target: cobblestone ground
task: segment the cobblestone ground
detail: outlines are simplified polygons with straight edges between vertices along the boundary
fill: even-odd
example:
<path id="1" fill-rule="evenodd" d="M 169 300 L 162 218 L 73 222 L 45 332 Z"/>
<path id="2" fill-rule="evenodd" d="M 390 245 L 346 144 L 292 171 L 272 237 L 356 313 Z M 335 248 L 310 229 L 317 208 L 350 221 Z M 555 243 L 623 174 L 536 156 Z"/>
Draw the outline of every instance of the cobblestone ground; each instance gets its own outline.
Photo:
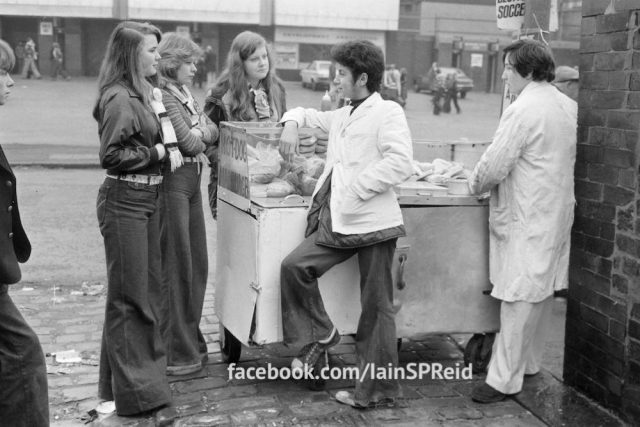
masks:
<path id="1" fill-rule="evenodd" d="M 423 379 L 402 381 L 404 396 L 396 405 L 363 411 L 350 408 L 335 401 L 333 396 L 337 390 L 351 388 L 354 384 L 348 380 L 327 380 L 324 390 L 312 391 L 310 383 L 292 380 L 229 380 L 228 367 L 223 361 L 219 349 L 218 321 L 213 311 L 213 296 L 211 290 L 206 297 L 206 307 L 201 325 L 209 346 L 209 362 L 201 372 L 180 378 L 171 378 L 174 406 L 145 417 L 130 418 L 104 414 L 90 423 L 94 426 L 143 426 L 166 425 L 182 426 L 247 425 L 275 426 L 384 425 L 504 426 L 583 425 L 581 421 L 571 422 L 570 412 L 563 414 L 563 407 L 550 409 L 543 420 L 529 410 L 526 399 L 511 399 L 492 405 L 480 405 L 472 402 L 469 396 L 472 388 L 483 379 L 475 375 L 472 380 L 434 380 L 429 376 Z M 12 290 L 12 297 L 39 336 L 44 350 L 47 354 L 51 419 L 53 426 L 80 426 L 89 421 L 87 413 L 101 403 L 97 397 L 98 360 L 104 303 L 104 291 L 88 286 L 75 289 L 50 289 L 17 285 Z M 463 355 L 461 348 L 464 336 L 439 335 L 404 341 L 400 353 L 401 366 L 414 362 L 440 363 L 446 367 L 462 367 Z M 239 367 L 287 367 L 295 352 L 277 343 L 257 348 L 244 348 Z M 353 337 L 343 336 L 340 344 L 330 351 L 330 366 L 352 366 L 355 361 Z M 587 416 L 603 420 L 603 425 L 621 425 L 618 421 L 596 408 L 588 407 Z M 57 359 L 66 355 L 66 350 L 76 350 L 81 361 L 72 363 L 58 363 Z M 557 390 L 545 397 L 550 403 L 558 399 L 565 391 Z M 558 382 L 547 374 L 546 381 Z"/>
<path id="2" fill-rule="evenodd" d="M 222 362 L 218 340 L 218 321 L 213 311 L 213 294 L 209 291 L 201 326 L 209 346 L 209 363 L 201 372 L 171 382 L 175 406 L 145 418 L 102 416 L 92 424 L 96 426 L 128 425 L 132 426 L 163 425 L 189 426 L 230 425 L 263 425 L 278 426 L 301 425 L 466 425 L 545 425 L 530 412 L 511 399 L 489 407 L 476 404 L 468 398 L 471 389 L 480 379 L 456 381 L 424 379 L 403 381 L 404 398 L 396 406 L 359 411 L 336 402 L 332 397 L 338 389 L 351 388 L 352 380 L 328 380 L 324 391 L 312 391 L 308 383 L 292 380 L 229 380 L 227 364 Z M 97 396 L 98 360 L 105 294 L 89 287 L 74 289 L 48 289 L 17 285 L 10 294 L 38 335 L 47 357 L 52 425 L 84 425 L 87 413 L 99 403 Z M 463 354 L 455 340 L 448 336 L 430 336 L 418 341 L 405 341 L 400 352 L 401 365 L 413 362 L 439 362 L 446 366 L 461 366 Z M 239 366 L 246 368 L 270 365 L 276 367 L 288 366 L 293 352 L 278 343 L 258 348 L 244 348 Z M 331 350 L 330 366 L 349 366 L 355 362 L 353 338 L 345 335 L 339 345 Z M 76 350 L 82 360 L 78 363 L 58 363 L 52 353 L 64 356 L 66 350 Z"/>

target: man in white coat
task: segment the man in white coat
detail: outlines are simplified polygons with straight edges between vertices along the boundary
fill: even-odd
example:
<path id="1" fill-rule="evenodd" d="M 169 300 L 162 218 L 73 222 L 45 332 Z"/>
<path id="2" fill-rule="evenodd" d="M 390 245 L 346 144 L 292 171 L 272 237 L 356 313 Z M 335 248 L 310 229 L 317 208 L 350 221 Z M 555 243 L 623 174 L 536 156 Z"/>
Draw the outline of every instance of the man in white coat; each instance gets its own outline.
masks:
<path id="1" fill-rule="evenodd" d="M 280 148 L 285 159 L 297 151 L 298 127 L 315 127 L 329 133 L 326 167 L 316 186 L 309 211 L 306 239 L 283 260 L 281 270 L 281 289 L 283 332 L 285 344 L 304 345 L 292 364 L 293 370 L 314 367 L 328 349 L 340 341 L 339 333 L 325 310 L 318 287 L 318 278 L 333 266 L 357 254 L 361 278 L 360 282 L 362 311 L 356 334 L 356 350 L 360 374 L 371 373 L 373 369 L 395 367 L 398 363 L 391 266 L 397 239 L 405 234 L 402 215 L 393 187 L 407 179 L 412 173 L 412 140 L 403 110 L 397 103 L 383 100 L 378 92 L 384 72 L 384 58 L 380 48 L 367 41 L 351 41 L 333 47 L 332 58 L 336 63 L 335 84 L 339 93 L 350 100 L 350 104 L 335 111 L 320 112 L 314 109 L 295 108 L 287 112 L 281 120 L 284 124 Z M 394 378 L 376 379 L 369 375 L 356 380 L 355 393 L 342 391 L 335 394 L 338 401 L 360 409 L 394 401 L 401 393 L 399 382 Z"/>
<path id="2" fill-rule="evenodd" d="M 504 68 L 503 77 L 511 93 L 519 96 L 504 112 L 492 143 L 483 155 L 469 178 L 469 185 L 473 193 L 480 194 L 490 191 L 490 279 L 493 285 L 492 296 L 501 300 L 501 328 L 494 345 L 485 383 L 473 389 L 472 400 L 483 403 L 496 402 L 521 391 L 524 376 L 538 374 L 545 343 L 545 333 L 551 313 L 554 290 L 567 288 L 571 228 L 574 215 L 574 168 L 576 149 L 577 104 L 550 84 L 554 79 L 554 61 L 550 50 L 540 42 L 532 40 L 519 40 L 504 49 Z"/>

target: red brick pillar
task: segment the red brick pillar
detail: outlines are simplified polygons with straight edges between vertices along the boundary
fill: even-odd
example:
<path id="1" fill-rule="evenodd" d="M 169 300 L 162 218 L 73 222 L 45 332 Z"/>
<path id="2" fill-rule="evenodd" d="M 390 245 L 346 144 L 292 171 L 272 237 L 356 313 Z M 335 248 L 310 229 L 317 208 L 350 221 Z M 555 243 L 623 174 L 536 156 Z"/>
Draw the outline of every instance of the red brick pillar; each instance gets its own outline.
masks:
<path id="1" fill-rule="evenodd" d="M 577 205 L 572 240 L 564 370 L 565 381 L 618 413 L 633 424 L 640 425 L 640 218 L 639 174 L 640 84 L 640 3 L 636 0 L 582 0 L 582 32 L 580 52 L 580 85 L 577 159 L 575 172 Z"/>

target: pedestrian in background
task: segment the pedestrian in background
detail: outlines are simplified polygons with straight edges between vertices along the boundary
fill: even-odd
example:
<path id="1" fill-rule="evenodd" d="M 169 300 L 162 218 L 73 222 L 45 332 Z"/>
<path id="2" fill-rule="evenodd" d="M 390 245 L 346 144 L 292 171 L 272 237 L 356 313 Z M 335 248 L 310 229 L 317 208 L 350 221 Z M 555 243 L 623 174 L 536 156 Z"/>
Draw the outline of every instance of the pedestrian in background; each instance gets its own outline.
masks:
<path id="1" fill-rule="evenodd" d="M 204 57 L 204 53 L 201 49 L 201 52 L 197 59 L 195 63 L 196 69 L 197 69 L 194 77 L 193 86 L 195 87 L 197 86 L 200 90 L 204 85 L 207 86 L 207 79 L 205 62 Z"/>
<path id="2" fill-rule="evenodd" d="M 394 84 L 397 90 L 397 94 L 400 98 L 402 94 L 401 73 L 398 69 L 397 70 L 396 64 L 391 64 L 391 77 Z"/>
<path id="3" fill-rule="evenodd" d="M 22 278 L 19 263 L 25 263 L 30 257 L 31 245 L 21 223 L 17 200 L 16 179 L 0 145 L 0 203 L 2 207 L 0 215 L 0 423 L 7 426 L 18 427 L 40 427 L 49 425 L 48 389 L 46 363 L 38 337 L 26 322 L 8 294 L 8 285 L 16 283 Z M 0 106 L 5 104 L 14 83 L 9 73 L 15 66 L 15 56 L 9 44 L 0 39 Z"/>
<path id="4" fill-rule="evenodd" d="M 59 44 L 60 43 L 54 42 L 52 45 L 51 55 L 52 67 L 52 79 L 56 80 L 60 76 L 67 80 L 71 79 L 64 67 L 64 56 Z"/>
<path id="5" fill-rule="evenodd" d="M 207 86 L 213 85 L 216 79 L 217 69 L 217 56 L 213 49 L 209 44 L 205 49 L 204 56 L 204 61 L 207 79 Z"/>
<path id="6" fill-rule="evenodd" d="M 24 63 L 21 77 L 25 79 L 30 77 L 32 75 L 37 79 L 41 79 L 41 75 L 38 69 L 37 64 L 38 55 L 35 43 L 31 37 L 28 37 L 25 46 Z"/>
<path id="7" fill-rule="evenodd" d="M 245 31 L 234 37 L 227 59 L 226 65 L 214 87 L 208 91 L 204 109 L 208 117 L 218 126 L 223 121 L 263 121 L 278 122 L 286 110 L 285 89 L 280 79 L 276 76 L 274 59 L 270 48 L 265 39 L 259 34 L 249 31 Z M 209 186 L 209 202 L 213 216 L 217 219 L 217 183 L 218 179 L 217 170 L 218 159 L 217 152 L 218 143 L 216 141 L 216 151 L 207 154 L 211 163 L 211 170 Z"/>
<path id="8" fill-rule="evenodd" d="M 579 83 L 579 71 L 575 68 L 567 66 L 558 66 L 555 71 L 555 80 L 551 83 L 563 93 L 578 103 Z"/>
<path id="9" fill-rule="evenodd" d="M 407 70 L 404 67 L 400 69 L 400 75 L 401 95 L 402 99 L 406 102 L 408 94 L 408 74 Z"/>
<path id="10" fill-rule="evenodd" d="M 335 265 L 345 261 L 357 254 L 360 274 L 361 310 L 355 339 L 356 345 L 357 367 L 362 374 L 369 367 L 375 369 L 397 367 L 398 361 L 395 316 L 393 304 L 392 262 L 398 237 L 405 235 L 402 215 L 393 187 L 407 179 L 412 173 L 412 149 L 411 136 L 403 110 L 394 102 L 383 100 L 379 92 L 385 67 L 382 50 L 369 41 L 351 41 L 334 46 L 331 54 L 337 65 L 336 82 L 339 90 L 352 101 L 350 105 L 337 110 L 324 112 L 298 107 L 287 112 L 282 119 L 284 127 L 280 143 L 285 158 L 297 151 L 299 127 L 315 127 L 329 134 L 326 166 L 315 187 L 307 220 L 306 239 L 281 262 L 281 296 L 283 337 L 286 345 L 304 345 L 292 363 L 292 369 L 311 369 L 326 356 L 326 351 L 340 342 L 340 334 L 325 310 L 317 279 Z M 355 381 L 355 393 L 340 390 L 335 397 L 340 402 L 358 408 L 365 408 L 393 401 L 402 394 L 399 382 L 393 378 L 378 379 L 363 377 Z"/>
<path id="11" fill-rule="evenodd" d="M 24 63 L 25 53 L 25 42 L 21 40 L 17 45 L 14 52 L 15 53 L 16 61 L 13 71 L 14 74 L 19 74 L 22 72 Z"/>
<path id="12" fill-rule="evenodd" d="M 445 81 L 445 77 L 438 67 L 435 71 L 432 84 L 433 92 L 432 96 L 433 112 L 434 115 L 439 115 L 442 110 L 443 106 L 441 102 L 446 92 Z"/>
<path id="13" fill-rule="evenodd" d="M 106 400 L 114 400 L 118 415 L 134 415 L 158 408 L 171 402 L 171 395 L 166 374 L 166 358 L 159 320 L 168 296 L 163 288 L 159 228 L 159 185 L 162 180 L 162 160 L 167 152 L 162 143 L 160 124 L 151 107 L 153 85 L 159 56 L 157 49 L 161 36 L 159 29 L 152 25 L 134 22 L 121 22 L 111 34 L 99 76 L 99 93 L 93 114 L 98 123 L 100 142 L 99 159 L 107 175 L 100 188 L 97 200 L 97 216 L 105 247 L 108 284 L 99 373 L 99 397 Z"/>
<path id="14" fill-rule="evenodd" d="M 172 172 L 166 167 L 163 179 L 160 219 L 163 277 L 167 284 L 169 295 L 165 300 L 168 317 L 166 328 L 167 375 L 184 375 L 200 370 L 208 355 L 207 346 L 199 327 L 202 313 L 207 281 L 208 261 L 205 224 L 200 187 L 203 165 L 208 162 L 205 152 L 218 138 L 218 128 L 200 110 L 189 89 L 196 73 L 195 61 L 201 56 L 201 51 L 197 44 L 188 38 L 175 33 L 165 33 L 159 45 L 159 82 L 163 95 L 162 100 L 176 134 L 179 148 L 185 164 Z"/>
<path id="15" fill-rule="evenodd" d="M 553 300 L 554 290 L 567 288 L 571 230 L 574 214 L 574 167 L 576 151 L 577 104 L 550 85 L 554 78 L 554 61 L 550 49 L 540 42 L 532 40 L 518 40 L 504 49 L 504 71 L 502 77 L 506 82 L 509 93 L 518 97 L 504 112 L 492 143 L 481 157 L 469 179 L 470 190 L 477 195 L 491 190 L 489 227 L 490 235 L 490 280 L 493 285 L 492 296 L 501 300 L 500 317 L 500 330 L 496 337 L 485 383 L 473 389 L 472 400 L 482 403 L 496 402 L 521 391 L 524 377 L 539 373 Z"/>
<path id="16" fill-rule="evenodd" d="M 452 101 L 458 115 L 461 111 L 458 103 L 458 89 L 456 79 L 454 73 L 450 73 L 446 75 L 444 85 L 445 89 L 444 102 L 442 111 L 446 113 L 451 113 L 451 104 Z"/>

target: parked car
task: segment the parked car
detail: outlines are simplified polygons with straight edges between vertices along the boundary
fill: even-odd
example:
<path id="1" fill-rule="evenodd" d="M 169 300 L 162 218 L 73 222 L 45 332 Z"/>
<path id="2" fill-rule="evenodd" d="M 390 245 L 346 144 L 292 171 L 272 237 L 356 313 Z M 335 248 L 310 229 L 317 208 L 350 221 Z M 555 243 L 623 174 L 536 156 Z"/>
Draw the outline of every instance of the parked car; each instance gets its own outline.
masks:
<path id="1" fill-rule="evenodd" d="M 325 60 L 314 60 L 309 64 L 307 68 L 301 70 L 300 73 L 302 80 L 302 87 L 309 87 L 313 90 L 322 89 L 329 89 L 330 83 L 330 76 L 329 78 L 331 61 Z"/>
<path id="2" fill-rule="evenodd" d="M 473 89 L 474 85 L 472 79 L 467 76 L 461 69 L 448 67 L 439 67 L 441 74 L 447 75 L 451 73 L 455 73 L 458 90 L 460 98 L 466 98 L 466 93 Z M 420 92 L 425 91 L 430 93 L 434 90 L 436 82 L 433 73 L 427 73 L 417 77 L 414 81 L 414 88 L 415 92 Z"/>

